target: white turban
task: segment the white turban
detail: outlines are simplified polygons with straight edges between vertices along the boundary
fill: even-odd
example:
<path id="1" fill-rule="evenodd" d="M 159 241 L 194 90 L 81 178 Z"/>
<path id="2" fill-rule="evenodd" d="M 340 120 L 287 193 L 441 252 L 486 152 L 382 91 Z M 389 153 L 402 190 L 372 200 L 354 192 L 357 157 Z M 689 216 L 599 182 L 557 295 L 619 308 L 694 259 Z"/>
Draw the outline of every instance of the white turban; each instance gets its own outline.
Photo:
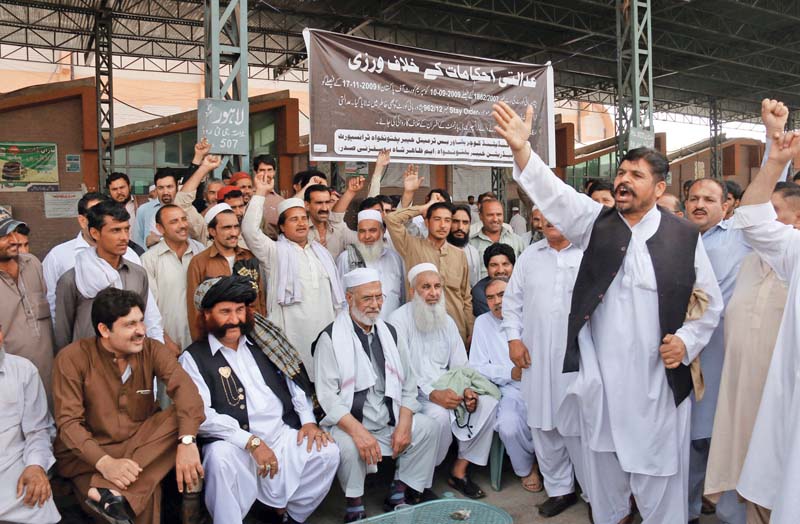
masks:
<path id="1" fill-rule="evenodd" d="M 377 270 L 370 268 L 357 268 L 344 275 L 343 279 L 345 289 L 349 289 L 373 282 L 380 282 L 380 275 Z"/>
<path id="2" fill-rule="evenodd" d="M 434 264 L 430 263 L 421 263 L 414 266 L 409 270 L 408 275 L 408 281 L 413 287 L 415 278 L 421 273 L 430 271 L 439 274 L 438 268 Z"/>
<path id="3" fill-rule="evenodd" d="M 366 220 L 373 220 L 378 222 L 383 223 L 382 217 L 380 212 L 376 210 L 372 209 L 366 209 L 359 212 L 357 217 L 359 222 Z"/>
<path id="4" fill-rule="evenodd" d="M 211 207 L 206 213 L 204 218 L 206 225 L 210 224 L 210 223 L 220 212 L 225 211 L 233 211 L 230 205 L 224 202 L 222 203 L 218 203 Z"/>
<path id="5" fill-rule="evenodd" d="M 305 208 L 304 201 L 298 198 L 289 198 L 281 201 L 277 207 L 278 214 L 279 216 L 289 209 L 298 207 L 301 208 Z"/>

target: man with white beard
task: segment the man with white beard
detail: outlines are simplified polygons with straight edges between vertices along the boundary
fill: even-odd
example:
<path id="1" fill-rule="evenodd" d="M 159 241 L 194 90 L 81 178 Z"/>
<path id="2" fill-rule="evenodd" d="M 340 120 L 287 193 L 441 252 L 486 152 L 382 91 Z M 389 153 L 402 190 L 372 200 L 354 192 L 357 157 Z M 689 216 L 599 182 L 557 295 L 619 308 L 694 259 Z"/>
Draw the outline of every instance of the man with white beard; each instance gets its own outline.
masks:
<path id="1" fill-rule="evenodd" d="M 338 314 L 336 320 L 321 332 L 313 346 L 317 397 L 326 417 L 320 423 L 330 430 L 339 447 L 341 459 L 337 475 L 346 499 L 345 523 L 367 518 L 362 499 L 366 474 L 375 472 L 384 455 L 398 459 L 395 475 L 383 508 L 388 511 L 416 496 L 407 489 L 420 493 L 431 487 L 439 434 L 437 424 L 419 412 L 416 381 L 409 362 L 404 338 L 399 337 L 394 327 L 379 318 L 383 297 L 379 274 L 374 268 L 358 268 L 344 275 L 348 308 Z"/>
<path id="2" fill-rule="evenodd" d="M 379 274 L 384 297 L 384 301 L 380 313 L 380 318 L 385 319 L 405 302 L 405 288 L 404 267 L 402 259 L 395 250 L 387 246 L 384 240 L 384 227 L 381 213 L 373 209 L 366 209 L 358 212 L 357 242 L 349 245 L 340 253 L 337 259 L 337 268 L 341 277 L 355 269 L 365 267 L 375 269 Z"/>
<path id="3" fill-rule="evenodd" d="M 458 458 L 453 464 L 448 483 L 472 499 L 485 496 L 483 490 L 469 478 L 467 470 L 470 463 L 485 466 L 488 462 L 488 457 L 491 445 L 497 400 L 488 395 L 480 395 L 470 387 L 457 392 L 452 389 L 435 389 L 434 384 L 446 373 L 454 368 L 469 367 L 466 350 L 455 323 L 446 310 L 442 279 L 436 266 L 430 263 L 420 263 L 411 268 L 408 274 L 408 281 L 411 285 L 412 301 L 396 310 L 387 320 L 397 329 L 399 338 L 405 340 L 408 348 L 412 370 L 417 379 L 422 413 L 436 420 L 440 427 L 439 446 L 436 458 L 436 466 L 443 462 L 455 434 L 459 442 Z M 463 401 L 469 414 L 467 426 L 460 427 L 453 412 Z"/>
<path id="4" fill-rule="evenodd" d="M 522 368 L 511 361 L 505 335 L 502 329 L 504 295 L 507 290 L 508 276 L 491 277 L 485 285 L 485 295 L 489 311 L 476 318 L 469 358 L 470 365 L 499 387 L 502 395 L 497 410 L 494 428 L 499 434 L 511 461 L 515 474 L 522 479 L 522 487 L 528 491 L 537 492 L 542 491 L 542 483 L 536 463 L 533 441 L 528 423 L 526 406 L 520 390 L 520 383 Z"/>

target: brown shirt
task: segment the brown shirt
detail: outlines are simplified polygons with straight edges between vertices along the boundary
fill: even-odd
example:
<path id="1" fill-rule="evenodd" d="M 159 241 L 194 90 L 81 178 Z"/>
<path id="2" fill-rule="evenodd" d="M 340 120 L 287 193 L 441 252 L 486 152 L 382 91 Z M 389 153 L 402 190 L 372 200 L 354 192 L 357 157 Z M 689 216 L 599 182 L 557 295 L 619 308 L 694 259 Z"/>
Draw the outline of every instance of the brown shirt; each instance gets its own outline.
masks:
<path id="1" fill-rule="evenodd" d="M 403 258 L 406 268 L 410 270 L 415 265 L 426 262 L 435 264 L 442 278 L 445 292 L 446 309 L 457 325 L 461 336 L 466 344 L 471 334 L 474 321 L 472 313 L 472 300 L 468 266 L 466 256 L 462 250 L 446 243 L 440 248 L 436 248 L 430 241 L 409 234 L 405 225 L 421 213 L 418 205 L 385 215 L 385 225 L 390 235 L 395 249 Z M 407 282 L 409 288 L 412 282 Z"/>
<path id="2" fill-rule="evenodd" d="M 127 357 L 132 372 L 124 384 L 112 353 L 101 347 L 99 339 L 94 337 L 79 340 L 62 349 L 55 358 L 53 377 L 53 389 L 55 404 L 55 418 L 58 434 L 55 446 L 56 455 L 69 450 L 91 466 L 108 453 L 102 447 L 124 442 L 133 436 L 141 424 L 159 410 L 152 391 L 155 376 L 166 385 L 168 395 L 173 401 L 178 419 L 179 435 L 196 435 L 200 425 L 205 419 L 203 403 L 195 384 L 178 362 L 174 354 L 158 341 L 146 338 L 142 352 Z"/>
<path id="3" fill-rule="evenodd" d="M 193 257 L 187 271 L 187 285 L 186 290 L 187 312 L 190 331 L 193 341 L 201 335 L 196 322 L 197 311 L 194 305 L 194 294 L 200 283 L 207 279 L 232 275 L 231 268 L 229 262 L 212 243 L 208 248 Z M 247 271 L 247 276 L 255 278 L 258 284 L 258 296 L 254 305 L 256 312 L 266 316 L 266 302 L 265 287 L 261 271 Z M 241 261 L 252 261 L 251 265 L 258 267 L 258 261 L 250 251 L 237 246 L 235 250 L 235 263 Z M 242 269 L 237 272 L 242 273 Z"/>
<path id="4" fill-rule="evenodd" d="M 5 349 L 10 354 L 27 358 L 35 365 L 41 377 L 49 398 L 51 393 L 50 377 L 54 355 L 53 333 L 49 307 L 46 296 L 46 290 L 41 262 L 34 256 L 29 254 L 20 254 L 18 258 L 18 276 L 16 280 L 4 271 L 0 271 L 0 325 L 3 331 Z"/>

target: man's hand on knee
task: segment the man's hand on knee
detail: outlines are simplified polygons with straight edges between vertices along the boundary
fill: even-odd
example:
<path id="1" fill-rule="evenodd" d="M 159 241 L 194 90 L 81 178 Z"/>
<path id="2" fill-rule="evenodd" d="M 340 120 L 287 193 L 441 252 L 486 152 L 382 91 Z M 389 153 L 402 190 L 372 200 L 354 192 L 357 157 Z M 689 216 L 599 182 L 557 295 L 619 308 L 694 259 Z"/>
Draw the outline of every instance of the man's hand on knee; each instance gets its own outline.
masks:
<path id="1" fill-rule="evenodd" d="M 142 469 L 135 461 L 128 459 L 115 459 L 109 455 L 105 455 L 98 460 L 95 467 L 104 479 L 112 483 L 120 489 L 125 490 L 129 486 L 136 481 Z"/>
<path id="2" fill-rule="evenodd" d="M 25 468 L 18 480 L 17 487 L 17 498 L 22 497 L 24 491 L 24 498 L 23 502 L 26 506 L 33 507 L 37 504 L 41 507 L 50 498 L 52 493 L 49 480 L 44 469 L 38 465 L 30 465 Z"/>

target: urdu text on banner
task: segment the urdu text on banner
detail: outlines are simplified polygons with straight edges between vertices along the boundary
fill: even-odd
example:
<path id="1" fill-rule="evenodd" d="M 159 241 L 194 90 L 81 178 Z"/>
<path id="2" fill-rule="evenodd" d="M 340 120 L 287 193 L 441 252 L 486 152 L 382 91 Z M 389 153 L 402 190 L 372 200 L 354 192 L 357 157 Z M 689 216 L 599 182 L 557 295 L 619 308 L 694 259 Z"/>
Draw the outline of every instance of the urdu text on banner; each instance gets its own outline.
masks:
<path id="1" fill-rule="evenodd" d="M 511 150 L 493 129 L 492 104 L 503 100 L 522 116 L 529 104 L 535 109 L 531 143 L 533 148 L 548 165 L 555 166 L 555 140 L 553 106 L 553 73 L 550 65 L 534 65 L 465 56 L 396 45 L 324 31 L 305 29 L 304 34 L 309 60 L 309 94 L 311 103 L 309 152 L 312 161 L 372 161 L 383 148 L 392 150 L 392 162 L 439 164 L 459 164 L 510 167 L 514 164 Z"/>

